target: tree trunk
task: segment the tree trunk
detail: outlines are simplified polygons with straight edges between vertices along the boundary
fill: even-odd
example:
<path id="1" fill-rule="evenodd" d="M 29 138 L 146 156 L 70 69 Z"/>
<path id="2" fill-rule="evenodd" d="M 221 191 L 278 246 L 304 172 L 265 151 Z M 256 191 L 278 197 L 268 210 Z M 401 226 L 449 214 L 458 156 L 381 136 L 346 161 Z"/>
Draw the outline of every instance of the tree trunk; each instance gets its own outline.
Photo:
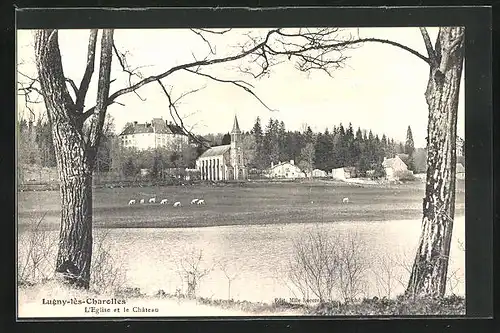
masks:
<path id="1" fill-rule="evenodd" d="M 423 203 L 423 213 L 421 235 L 417 252 L 406 293 L 413 296 L 420 296 L 443 297 L 445 293 L 455 205 L 456 145 L 456 135 L 458 104 L 458 97 L 464 57 L 464 28 L 440 28 L 435 48 L 435 62 L 431 63 L 428 85 L 425 95 L 429 109 L 427 146 L 428 151 L 426 188 Z"/>
<path id="2" fill-rule="evenodd" d="M 56 264 L 56 273 L 62 273 L 65 281 L 77 287 L 89 288 L 92 247 L 92 162 L 93 157 L 87 150 L 81 127 L 77 123 L 78 116 L 75 112 L 74 104 L 67 89 L 59 50 L 57 30 L 40 30 L 35 33 L 35 51 L 36 65 L 49 121 L 51 126 L 55 152 L 60 181 L 61 205 L 61 221 L 58 254 Z"/>
<path id="3" fill-rule="evenodd" d="M 92 168 L 89 162 L 89 157 L 83 141 L 73 132 L 71 127 L 59 122 L 53 122 L 53 129 L 59 175 L 61 181 L 60 190 L 62 207 L 58 254 L 56 264 L 56 273 L 61 273 L 65 280 L 76 287 L 89 288 L 92 250 Z"/>

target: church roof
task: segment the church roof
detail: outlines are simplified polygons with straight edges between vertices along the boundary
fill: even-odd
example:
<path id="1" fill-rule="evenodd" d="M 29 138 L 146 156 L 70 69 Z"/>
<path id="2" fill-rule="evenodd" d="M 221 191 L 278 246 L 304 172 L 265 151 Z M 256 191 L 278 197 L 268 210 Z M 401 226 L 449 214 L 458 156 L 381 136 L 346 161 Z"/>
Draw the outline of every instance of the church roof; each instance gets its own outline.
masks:
<path id="1" fill-rule="evenodd" d="M 216 146 L 209 149 L 202 154 L 199 158 L 210 157 L 214 156 L 218 156 L 222 155 L 228 151 L 231 147 L 231 145 L 223 145 L 219 146 Z"/>
<path id="2" fill-rule="evenodd" d="M 239 126 L 238 121 L 236 115 L 234 118 L 234 122 L 233 126 L 232 133 L 239 133 L 241 132 Z"/>

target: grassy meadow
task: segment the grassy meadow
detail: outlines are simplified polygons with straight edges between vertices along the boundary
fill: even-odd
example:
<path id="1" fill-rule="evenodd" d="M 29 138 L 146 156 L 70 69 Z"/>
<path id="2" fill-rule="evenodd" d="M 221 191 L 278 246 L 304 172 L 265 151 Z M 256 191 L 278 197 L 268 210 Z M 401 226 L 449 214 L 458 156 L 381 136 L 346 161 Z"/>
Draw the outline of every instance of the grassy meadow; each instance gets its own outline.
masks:
<path id="1" fill-rule="evenodd" d="M 368 185 L 350 184 L 339 182 L 316 181 L 310 182 L 257 183 L 251 182 L 237 184 L 172 186 L 158 187 L 94 188 L 93 210 L 95 227 L 111 228 L 142 228 L 196 227 L 226 225 L 302 223 L 307 222 L 372 221 L 416 219 L 421 218 L 422 200 L 424 193 L 424 184 L 420 182 L 390 185 L 386 184 Z M 18 214 L 20 227 L 44 214 L 48 227 L 58 225 L 60 216 L 60 199 L 58 191 L 28 191 L 18 193 Z M 457 181 L 456 216 L 464 214 L 465 202 L 463 181 Z M 189 205 L 192 198 L 203 198 L 207 205 Z M 139 204 L 139 199 L 148 199 L 156 196 L 157 204 Z M 180 201 L 183 206 L 177 208 L 171 207 L 174 201 Z M 168 205 L 159 205 L 160 199 L 168 199 Z M 344 196 L 350 199 L 349 204 L 341 204 Z M 128 205 L 129 199 L 135 199 L 138 204 Z"/>

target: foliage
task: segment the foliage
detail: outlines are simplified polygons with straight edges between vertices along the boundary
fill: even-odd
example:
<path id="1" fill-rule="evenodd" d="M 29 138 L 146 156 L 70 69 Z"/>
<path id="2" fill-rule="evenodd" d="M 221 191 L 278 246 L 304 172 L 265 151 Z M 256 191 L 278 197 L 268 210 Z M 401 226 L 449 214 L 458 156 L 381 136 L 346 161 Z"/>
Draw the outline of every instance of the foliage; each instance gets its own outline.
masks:
<path id="1" fill-rule="evenodd" d="M 229 145 L 231 142 L 231 135 L 228 133 L 227 133 L 223 135 L 221 144 L 224 145 Z"/>
<path id="2" fill-rule="evenodd" d="M 18 249 L 19 249 L 19 258 L 17 274 L 18 276 L 18 282 L 20 286 L 31 286 L 55 280 L 55 261 L 58 239 L 55 233 L 45 228 L 44 221 L 44 215 L 41 218 L 33 222 L 28 226 L 28 230 L 23 233 L 25 237 L 19 239 Z M 121 289 L 125 282 L 125 272 L 118 262 L 115 261 L 111 253 L 111 245 L 108 240 L 108 235 L 109 231 L 97 233 L 94 240 L 93 249 L 94 256 L 92 262 L 90 288 L 93 292 L 100 294 L 109 294 Z"/>
<path id="3" fill-rule="evenodd" d="M 412 181 L 416 179 L 416 178 L 413 173 L 409 170 L 397 170 L 399 171 L 395 171 L 394 176 L 401 181 Z"/>
<path id="4" fill-rule="evenodd" d="M 357 303 L 351 304 L 343 304 L 339 302 L 329 302 L 320 304 L 316 307 L 312 308 L 308 313 L 310 315 L 316 315 L 331 316 L 335 315 L 368 316 L 405 316 L 416 315 L 421 316 L 430 315 L 434 316 L 445 315 L 465 315 L 465 298 L 453 295 L 448 297 L 435 299 L 431 298 L 409 299 L 402 297 L 398 297 L 395 299 L 381 298 L 375 297 L 371 299 L 366 298 Z"/>
<path id="5" fill-rule="evenodd" d="M 408 125 L 407 134 L 404 150 L 404 153 L 409 155 L 411 157 L 415 149 L 413 137 L 411 129 L 410 125 L 409 127 Z"/>
<path id="6" fill-rule="evenodd" d="M 355 166 L 360 175 L 364 175 L 369 170 L 375 170 L 376 177 L 385 177 L 385 171 L 380 165 L 384 157 L 393 157 L 398 150 L 397 143 L 383 134 L 381 139 L 370 131 L 362 130 L 358 127 L 355 132 L 351 123 L 346 130 L 341 123 L 330 132 L 328 128 L 322 133 L 314 133 L 310 127 L 304 124 L 303 131 L 287 131 L 284 122 L 270 118 L 263 132 L 260 119 L 258 116 L 249 135 L 253 137 L 252 141 L 244 135 L 245 148 L 247 153 L 247 165 L 260 170 L 264 170 L 270 166 L 271 162 L 277 163 L 290 160 L 294 160 L 299 167 L 305 171 L 309 171 L 315 168 L 326 171 L 339 167 L 350 166 Z"/>
<path id="7" fill-rule="evenodd" d="M 425 148 L 416 148 L 413 154 L 413 163 L 414 169 L 412 170 L 416 173 L 422 173 L 426 171 L 427 169 L 427 153 Z M 457 157 L 457 161 L 458 163 L 458 159 Z"/>

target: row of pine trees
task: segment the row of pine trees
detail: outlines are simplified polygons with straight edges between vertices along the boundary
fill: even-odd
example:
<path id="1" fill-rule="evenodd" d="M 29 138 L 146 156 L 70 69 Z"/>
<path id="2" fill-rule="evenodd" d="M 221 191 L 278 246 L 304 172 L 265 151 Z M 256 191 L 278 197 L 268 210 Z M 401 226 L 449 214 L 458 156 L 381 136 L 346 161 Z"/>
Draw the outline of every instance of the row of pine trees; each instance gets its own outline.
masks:
<path id="1" fill-rule="evenodd" d="M 384 157 L 392 158 L 396 154 L 408 154 L 406 162 L 410 164 L 408 169 L 413 170 L 412 157 L 415 149 L 411 127 L 407 128 L 407 139 L 405 143 L 397 142 L 383 134 L 381 137 L 370 130 L 363 130 L 359 127 L 355 130 L 350 122 L 346 128 L 342 123 L 333 127 L 332 131 L 327 129 L 322 133 L 314 133 L 310 127 L 305 125 L 303 131 L 286 131 L 285 122 L 270 118 L 264 129 L 258 116 L 250 132 L 243 133 L 242 143 L 246 156 L 246 162 L 249 167 L 261 170 L 268 168 L 272 163 L 276 164 L 280 162 L 292 160 L 304 170 L 320 169 L 326 171 L 330 171 L 334 168 L 349 166 L 355 166 L 362 175 L 368 170 L 379 170 Z M 222 141 L 215 144 L 229 144 L 231 139 L 229 132 L 222 137 Z"/>

